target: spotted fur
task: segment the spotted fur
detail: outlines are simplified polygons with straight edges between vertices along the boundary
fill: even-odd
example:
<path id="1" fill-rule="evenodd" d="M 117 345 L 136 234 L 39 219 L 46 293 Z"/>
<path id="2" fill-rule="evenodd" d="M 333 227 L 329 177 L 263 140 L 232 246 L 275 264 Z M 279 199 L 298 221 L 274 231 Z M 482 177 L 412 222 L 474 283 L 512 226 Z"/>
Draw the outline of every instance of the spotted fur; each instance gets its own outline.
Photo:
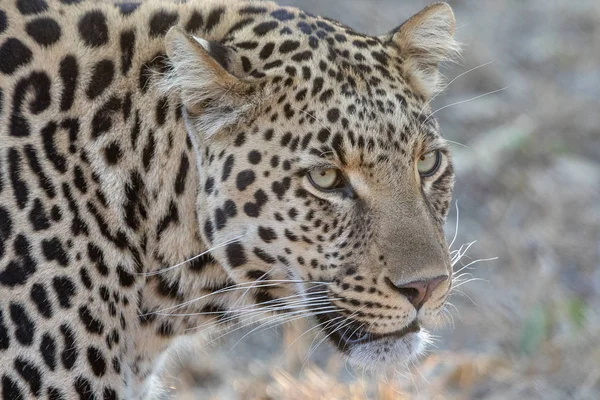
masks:
<path id="1" fill-rule="evenodd" d="M 0 3 L 0 341 L 0 392 L 3 398 L 108 399 L 145 397 L 160 354 L 175 337 L 194 331 L 210 322 L 245 320 L 245 310 L 293 309 L 300 299 L 351 362 L 378 370 L 411 359 L 423 349 L 424 328 L 434 323 L 449 291 L 451 268 L 442 228 L 451 197 L 453 173 L 450 157 L 427 103 L 439 88 L 438 63 L 447 60 L 458 48 L 452 38 L 454 19 L 448 5 L 434 4 L 381 38 L 360 34 L 337 22 L 267 2 L 196 0 L 185 3 L 158 1 L 118 4 L 64 0 L 10 0 Z M 326 167 L 340 170 L 346 185 L 340 190 L 320 191 L 306 177 L 313 169 Z M 445 280 L 424 303 L 412 306 L 410 289 L 399 289 L 405 283 L 441 277 Z M 421 155 L 434 149 L 442 153 L 440 169 L 433 176 L 420 177 L 415 164 Z M 319 298 L 326 312 L 316 312 Z"/>

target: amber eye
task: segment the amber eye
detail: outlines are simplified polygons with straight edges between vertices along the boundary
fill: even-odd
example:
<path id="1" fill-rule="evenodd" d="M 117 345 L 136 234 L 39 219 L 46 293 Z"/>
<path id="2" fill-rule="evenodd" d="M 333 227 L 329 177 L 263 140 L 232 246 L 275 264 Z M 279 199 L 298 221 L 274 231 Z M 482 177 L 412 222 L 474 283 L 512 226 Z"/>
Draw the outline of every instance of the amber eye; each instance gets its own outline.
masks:
<path id="1" fill-rule="evenodd" d="M 421 177 L 428 177 L 432 175 L 437 171 L 440 166 L 441 162 L 441 152 L 437 150 L 423 154 L 419 159 L 417 163 L 417 168 Z"/>
<path id="2" fill-rule="evenodd" d="M 339 170 L 331 168 L 324 168 L 311 171 L 307 174 L 312 185 L 321 190 L 330 190 L 340 186 L 341 182 L 342 184 L 341 174 Z"/>

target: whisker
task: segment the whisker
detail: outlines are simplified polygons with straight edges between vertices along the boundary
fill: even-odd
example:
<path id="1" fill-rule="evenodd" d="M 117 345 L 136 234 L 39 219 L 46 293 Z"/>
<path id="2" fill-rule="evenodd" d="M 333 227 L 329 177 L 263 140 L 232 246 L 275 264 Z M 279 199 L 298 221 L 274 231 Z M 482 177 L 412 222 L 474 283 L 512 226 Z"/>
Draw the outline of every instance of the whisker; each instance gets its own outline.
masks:
<path id="1" fill-rule="evenodd" d="M 477 307 L 478 307 L 478 304 L 469 296 L 464 292 L 460 290 L 456 289 L 453 289 L 451 294 L 453 294 L 455 292 L 460 294 L 466 297 Z"/>
<path id="2" fill-rule="evenodd" d="M 488 92 L 468 99 L 449 104 L 441 107 L 436 110 L 429 115 L 421 124 L 422 125 L 426 123 L 433 115 L 440 111 L 449 107 L 462 104 L 479 99 L 480 98 L 500 92 L 509 88 L 512 85 L 510 85 L 505 86 L 505 87 Z"/>
<path id="3" fill-rule="evenodd" d="M 349 322 L 343 322 L 335 329 L 329 333 L 320 341 L 317 344 L 313 349 L 309 351 L 308 355 L 306 356 L 305 361 L 302 368 L 303 369 L 305 364 L 316 350 L 327 338 L 331 336 L 345 327 L 349 325 L 353 322 L 351 318 L 367 306 L 365 305 L 356 310 L 349 315 L 344 319 L 348 321 Z"/>
<path id="4" fill-rule="evenodd" d="M 332 308 L 335 309 L 335 307 L 328 306 L 330 307 L 325 307 L 308 310 L 304 310 L 306 313 L 306 315 L 297 316 L 291 319 L 285 317 L 282 322 L 274 321 L 278 324 L 271 326 L 271 322 L 267 323 L 267 326 L 263 325 L 259 325 L 255 328 L 250 331 L 243 336 L 232 346 L 231 350 L 245 338 L 249 335 L 260 329 L 271 329 L 289 322 L 309 316 L 318 315 L 320 314 L 332 312 Z M 286 317 L 289 317 L 289 314 L 285 314 Z"/>
<path id="5" fill-rule="evenodd" d="M 252 310 L 244 315 L 234 315 L 229 317 L 225 320 L 213 321 L 209 324 L 202 324 L 199 326 L 194 328 L 190 328 L 185 331 L 191 330 L 195 330 L 199 328 L 210 328 L 218 325 L 222 325 L 233 320 L 245 317 L 248 321 L 251 318 L 249 317 L 267 313 L 271 314 L 279 310 L 276 309 L 255 309 L 257 310 Z M 270 314 L 268 317 L 261 319 L 257 321 L 250 321 L 242 324 L 242 326 L 233 330 L 234 331 L 245 327 L 251 324 L 263 321 L 264 319 L 273 318 Z M 301 308 L 301 310 L 289 312 L 284 315 L 291 315 L 306 311 L 307 312 L 311 311 L 305 305 L 301 307 L 299 306 L 294 308 Z M 307 304 L 313 306 L 320 306 L 324 305 L 334 307 L 328 302 L 324 303 L 319 303 L 315 302 L 314 304 Z M 323 302 L 323 299 L 319 299 L 320 302 Z M 233 332 L 229 331 L 224 334 L 226 334 Z M 217 339 L 221 337 L 220 335 Z"/>
<path id="6" fill-rule="evenodd" d="M 300 340 L 303 336 L 312 331 L 320 327 L 320 324 L 314 324 L 316 325 L 311 328 L 306 330 L 289 344 L 286 348 L 283 353 L 285 353 L 296 341 Z M 344 318 L 344 316 L 338 316 L 328 321 L 333 321 L 338 320 Z"/>
<path id="7" fill-rule="evenodd" d="M 316 122 L 323 128 L 328 132 L 333 135 L 331 131 L 318 119 L 313 115 L 306 111 L 292 104 L 290 104 L 291 107 L 302 113 L 303 113 L 311 118 Z"/>
<path id="8" fill-rule="evenodd" d="M 250 285 L 246 290 L 232 305 L 233 306 L 234 306 L 245 297 L 249 290 L 250 290 L 256 286 Z M 273 271 L 274 267 L 273 267 L 263 274 L 256 280 L 257 286 L 259 282 L 261 282 L 261 279 L 267 276 L 268 276 L 269 273 Z"/>
<path id="9" fill-rule="evenodd" d="M 169 267 L 155 271 L 150 272 L 136 273 L 138 275 L 147 276 L 145 277 L 158 275 L 169 271 L 177 268 L 187 263 L 205 255 L 206 254 L 216 249 L 233 243 L 244 237 L 246 235 L 242 235 L 235 238 L 230 239 L 207 250 L 199 254 L 184 261 Z"/>
<path id="10" fill-rule="evenodd" d="M 460 281 L 457 285 L 453 285 L 453 289 L 455 289 L 467 283 L 469 283 L 475 281 L 481 281 L 485 282 L 490 283 L 490 281 L 485 279 L 479 278 L 472 278 L 465 281 L 461 282 Z"/>
<path id="11" fill-rule="evenodd" d="M 306 309 L 291 312 L 274 318 L 270 315 L 255 321 L 249 321 L 234 329 L 228 330 L 222 334 L 210 341 L 210 344 L 212 344 L 217 340 L 225 336 L 254 324 L 259 324 L 259 327 L 271 328 L 278 325 L 271 326 L 269 325 L 279 322 L 280 320 L 284 320 L 280 323 L 285 323 L 285 319 L 291 318 L 299 314 L 305 317 L 316 315 L 320 313 L 326 313 L 331 312 L 334 307 L 332 306 L 325 307 L 316 308 L 317 312 L 311 312 L 310 310 Z M 267 321 L 266 325 L 261 322 L 266 320 Z M 188 331 L 195 328 L 191 328 L 185 331 Z"/>
<path id="12" fill-rule="evenodd" d="M 278 307 L 274 308 L 265 307 L 264 305 L 268 303 L 274 303 L 281 302 L 283 299 L 296 297 L 300 297 L 300 295 L 293 295 L 291 296 L 287 296 L 283 298 L 272 299 L 258 304 L 254 303 L 246 305 L 240 308 L 230 308 L 225 312 L 230 313 L 236 313 L 248 311 L 252 311 L 254 307 L 259 307 L 261 309 L 277 311 L 286 309 L 291 306 L 298 304 L 300 306 L 304 304 L 312 304 L 312 302 L 328 300 L 330 299 L 326 296 L 318 297 L 312 299 L 308 302 L 303 299 L 290 302 Z M 207 312 L 181 313 L 154 313 L 154 315 L 165 316 L 182 316 L 180 317 L 205 315 L 218 314 L 223 314 L 223 311 L 209 311 Z M 321 293 L 328 293 L 326 290 Z"/>
<path id="13" fill-rule="evenodd" d="M 245 285 L 256 285 L 255 280 L 250 282 L 244 282 L 211 292 L 207 294 L 194 299 L 189 300 L 185 302 L 158 310 L 150 312 L 144 315 L 167 311 L 173 309 L 179 309 L 206 298 L 214 295 L 221 294 L 233 291 L 246 289 Z M 304 284 L 327 285 L 331 283 L 325 282 L 298 280 L 265 280 L 260 283 L 267 283 L 264 285 L 254 287 L 256 288 L 260 288 L 277 286 L 281 284 L 293 283 L 295 284 L 300 283 Z"/>
<path id="14" fill-rule="evenodd" d="M 459 228 L 459 213 L 458 200 L 456 200 L 455 203 L 456 216 L 456 220 L 454 236 L 450 244 L 449 244 L 448 248 L 452 248 L 453 245 L 457 237 Z"/>
<path id="15" fill-rule="evenodd" d="M 458 79 L 465 75 L 478 69 L 482 68 L 491 64 L 495 62 L 497 60 L 492 60 L 488 62 L 477 66 L 470 69 L 458 75 L 441 88 L 429 101 L 425 103 L 425 104 L 421 109 L 418 115 L 422 115 L 422 114 L 424 110 L 436 97 L 442 93 L 454 82 Z"/>

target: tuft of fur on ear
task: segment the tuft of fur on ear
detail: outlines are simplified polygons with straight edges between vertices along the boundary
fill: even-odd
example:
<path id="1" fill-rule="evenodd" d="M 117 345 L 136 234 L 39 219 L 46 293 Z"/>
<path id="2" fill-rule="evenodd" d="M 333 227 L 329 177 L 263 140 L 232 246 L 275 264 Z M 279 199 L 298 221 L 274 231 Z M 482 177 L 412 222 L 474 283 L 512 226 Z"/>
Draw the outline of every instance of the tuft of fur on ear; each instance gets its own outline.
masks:
<path id="1" fill-rule="evenodd" d="M 441 2 L 432 4 L 422 10 L 391 32 L 379 38 L 396 47 L 405 60 L 405 67 L 414 79 L 419 90 L 425 97 L 430 98 L 439 92 L 443 80 L 438 68 L 439 63 L 458 59 L 460 52 L 460 44 L 454 39 L 455 19 L 451 7 L 446 3 Z"/>
<path id="2" fill-rule="evenodd" d="M 162 78 L 160 86 L 161 91 L 167 94 L 176 93 L 180 98 L 193 124 L 197 131 L 209 137 L 240 122 L 256 106 L 257 98 L 257 88 L 254 84 L 241 80 L 230 73 L 225 69 L 230 61 L 229 49 L 218 43 L 213 43 L 190 35 L 179 27 L 172 27 L 165 36 L 166 52 L 169 59 L 170 69 Z"/>

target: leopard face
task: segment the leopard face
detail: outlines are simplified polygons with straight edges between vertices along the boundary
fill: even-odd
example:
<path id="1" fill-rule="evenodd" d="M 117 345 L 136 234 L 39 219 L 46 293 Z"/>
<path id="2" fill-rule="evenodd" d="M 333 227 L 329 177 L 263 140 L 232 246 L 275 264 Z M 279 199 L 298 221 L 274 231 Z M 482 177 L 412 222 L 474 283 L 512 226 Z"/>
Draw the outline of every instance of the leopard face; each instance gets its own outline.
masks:
<path id="1" fill-rule="evenodd" d="M 313 313 L 327 336 L 353 363 L 375 369 L 407 361 L 422 352 L 428 328 L 434 326 L 451 286 L 451 264 L 442 229 L 452 194 L 453 171 L 449 153 L 435 121 L 429 117 L 427 85 L 438 76 L 420 76 L 410 68 L 417 68 L 397 44 L 411 40 L 399 37 L 443 15 L 453 21 L 447 5 L 436 5 L 416 16 L 389 37 L 377 38 L 360 36 L 338 23 L 319 19 L 311 25 L 320 27 L 328 44 L 314 45 L 311 34 L 264 45 L 249 52 L 253 44 L 229 42 L 226 46 L 190 36 L 174 27 L 167 36 L 167 49 L 173 68 L 163 85 L 180 94 L 184 102 L 186 127 L 194 146 L 200 183 L 196 209 L 202 236 L 214 256 L 237 284 L 256 282 L 255 286 L 266 287 L 259 301 L 291 310 L 300 303 Z M 296 50 L 292 64 L 285 56 L 289 48 Z"/>
<path id="2" fill-rule="evenodd" d="M 14 399 L 47 396 L 51 398 L 141 398 L 149 393 L 162 356 L 175 337 L 245 319 L 313 317 L 322 331 L 354 364 L 379 371 L 419 355 L 448 295 L 452 272 L 442 228 L 452 194 L 453 174 L 451 159 L 428 104 L 441 86 L 437 66 L 456 52 L 453 11 L 445 4 L 437 2 L 380 38 L 361 34 L 340 23 L 268 2 L 205 0 L 120 3 L 64 0 L 17 0 L 0 3 L 0 314 L 0 397 Z"/>

